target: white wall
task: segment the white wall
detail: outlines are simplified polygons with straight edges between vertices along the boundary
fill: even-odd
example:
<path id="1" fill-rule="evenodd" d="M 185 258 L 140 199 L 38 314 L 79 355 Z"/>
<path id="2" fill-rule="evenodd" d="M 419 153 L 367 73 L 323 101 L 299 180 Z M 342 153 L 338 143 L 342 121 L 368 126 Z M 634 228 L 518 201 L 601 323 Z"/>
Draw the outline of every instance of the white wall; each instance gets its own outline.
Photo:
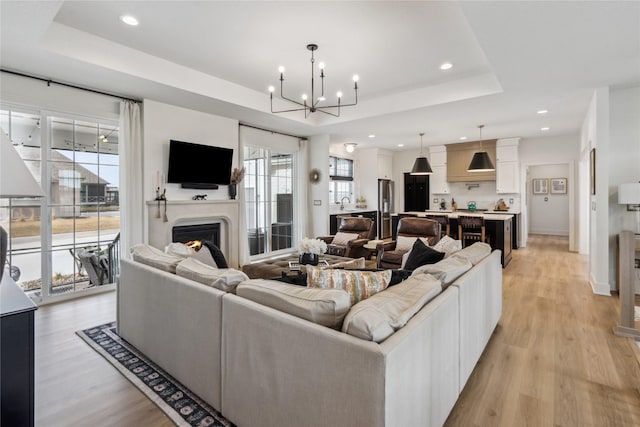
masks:
<path id="1" fill-rule="evenodd" d="M 309 170 L 316 168 L 321 171 L 321 177 L 320 181 L 311 185 L 310 188 L 309 200 L 310 208 L 309 210 L 312 235 L 308 237 L 326 236 L 329 235 L 329 207 L 328 203 L 329 199 L 329 135 L 317 135 L 309 138 Z"/>
<path id="2" fill-rule="evenodd" d="M 609 282 L 610 247 L 609 224 L 609 157 L 610 151 L 609 134 L 610 128 L 609 115 L 609 88 L 600 88 L 595 90 L 581 130 L 581 148 L 588 151 L 592 148 L 596 148 L 596 195 L 590 195 L 589 228 L 589 265 L 590 269 L 589 280 L 594 294 L 609 295 L 614 284 Z"/>
<path id="3" fill-rule="evenodd" d="M 569 194 L 553 194 L 549 193 L 544 195 L 531 195 L 529 201 L 529 233 L 534 234 L 539 234 L 569 236 Z M 529 169 L 529 179 L 549 178 L 567 178 L 569 174 L 569 164 L 531 166 Z M 549 189 L 552 187 L 549 182 Z M 531 188 L 531 184 L 526 187 Z"/>
<path id="4" fill-rule="evenodd" d="M 238 166 L 238 121 L 184 108 L 145 99 L 143 116 L 144 130 L 144 181 L 145 197 L 150 200 L 155 197 L 154 181 L 157 170 L 166 177 L 168 169 L 169 149 L 169 141 L 173 139 L 181 141 L 228 148 L 233 148 L 233 168 Z M 193 195 L 206 193 L 209 200 L 222 199 L 228 199 L 227 186 L 222 186 L 217 190 L 200 190 L 182 189 L 179 184 L 167 184 L 167 199 L 172 200 L 189 200 Z"/>
<path id="5" fill-rule="evenodd" d="M 626 89 L 610 90 L 610 161 L 608 189 L 609 201 L 609 280 L 613 289 L 618 287 L 617 280 L 617 236 L 623 230 L 635 230 L 635 212 L 626 211 L 626 206 L 617 204 L 618 190 L 620 184 L 640 181 L 640 87 Z"/>
<path id="6" fill-rule="evenodd" d="M 150 100 L 145 100 L 143 112 L 144 143 L 143 150 L 143 166 L 144 196 L 146 200 L 153 200 L 155 196 L 155 178 L 158 171 L 166 178 L 168 169 L 169 143 L 170 139 L 234 149 L 233 158 L 233 168 L 238 166 L 238 121 L 197 111 L 187 109 Z M 208 194 L 208 200 L 220 200 L 229 198 L 227 186 L 222 186 L 217 190 L 200 190 L 182 189 L 179 184 L 166 184 L 167 191 L 166 195 L 168 200 L 188 200 L 196 194 Z M 149 227 L 145 224 L 145 233 Z M 148 241 L 146 234 L 144 239 Z"/>
<path id="7" fill-rule="evenodd" d="M 526 170 L 533 166 L 566 164 L 568 169 L 563 177 L 568 177 L 568 191 L 567 195 L 568 209 L 568 234 L 570 238 L 569 244 L 570 250 L 578 251 L 579 245 L 579 237 L 580 217 L 576 215 L 578 202 L 578 181 L 580 177 L 575 167 L 580 157 L 580 136 L 577 132 L 572 134 L 548 136 L 521 139 L 519 149 L 519 156 L 520 164 L 523 169 L 522 177 L 528 176 Z M 529 206 L 533 200 L 530 184 L 530 175 L 528 181 L 524 181 L 523 204 L 523 211 L 527 212 L 527 216 L 523 221 L 528 230 L 535 233 L 540 227 L 531 227 L 529 215 L 531 211 Z M 554 234 L 559 232 L 551 228 L 550 232 Z"/>
<path id="8" fill-rule="evenodd" d="M 85 116 L 115 120 L 119 120 L 120 99 L 104 95 L 100 95 L 85 91 L 53 84 L 49 86 L 44 82 L 28 78 L 1 73 L 0 88 L 0 101 L 45 110 L 50 110 L 56 112 L 73 114 L 75 116 Z"/>

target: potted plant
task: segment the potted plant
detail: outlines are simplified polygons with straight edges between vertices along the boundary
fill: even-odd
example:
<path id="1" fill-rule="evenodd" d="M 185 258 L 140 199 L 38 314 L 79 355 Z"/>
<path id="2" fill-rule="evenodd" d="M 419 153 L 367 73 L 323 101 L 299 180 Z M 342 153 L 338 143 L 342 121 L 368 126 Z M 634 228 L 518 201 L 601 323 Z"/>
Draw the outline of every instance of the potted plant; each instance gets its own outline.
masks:
<path id="1" fill-rule="evenodd" d="M 299 256 L 299 260 L 300 264 L 304 264 L 317 265 L 319 261 L 319 255 L 325 253 L 327 249 L 327 245 L 325 241 L 319 239 L 303 238 L 298 246 Z"/>
<path id="2" fill-rule="evenodd" d="M 233 168 L 231 175 L 230 184 L 228 188 L 229 190 L 229 195 L 232 200 L 236 199 L 237 191 L 237 186 L 242 180 L 244 176 L 245 170 L 244 166 L 241 168 Z"/>

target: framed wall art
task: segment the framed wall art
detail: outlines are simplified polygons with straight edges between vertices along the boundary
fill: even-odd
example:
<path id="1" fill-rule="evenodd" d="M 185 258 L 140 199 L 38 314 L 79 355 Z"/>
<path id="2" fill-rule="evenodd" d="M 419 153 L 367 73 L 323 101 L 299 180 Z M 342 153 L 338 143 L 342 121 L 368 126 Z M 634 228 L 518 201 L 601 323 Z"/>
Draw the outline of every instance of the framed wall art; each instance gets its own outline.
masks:
<path id="1" fill-rule="evenodd" d="M 550 194 L 566 194 L 567 192 L 567 178 L 550 178 Z"/>
<path id="2" fill-rule="evenodd" d="M 537 195 L 548 194 L 548 179 L 546 178 L 539 178 L 537 179 L 532 179 L 532 194 Z"/>

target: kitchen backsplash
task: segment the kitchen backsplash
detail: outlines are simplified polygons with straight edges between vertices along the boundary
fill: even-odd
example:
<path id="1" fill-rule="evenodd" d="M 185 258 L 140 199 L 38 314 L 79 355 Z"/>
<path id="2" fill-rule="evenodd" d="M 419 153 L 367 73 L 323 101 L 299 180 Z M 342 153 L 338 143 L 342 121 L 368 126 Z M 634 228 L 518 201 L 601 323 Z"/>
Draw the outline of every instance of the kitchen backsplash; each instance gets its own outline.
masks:
<path id="1" fill-rule="evenodd" d="M 467 207 L 468 202 L 475 201 L 477 209 L 493 209 L 497 203 L 499 199 L 503 199 L 507 206 L 512 210 L 519 211 L 521 206 L 520 194 L 496 194 L 496 181 L 485 181 L 481 182 L 465 183 L 449 182 L 450 195 L 433 195 L 431 202 L 431 209 L 439 209 L 441 200 L 444 198 L 447 210 L 451 208 L 451 198 L 455 199 L 458 208 L 463 209 Z M 438 201 L 434 203 L 436 197 Z M 513 203 L 509 202 L 513 199 Z"/>

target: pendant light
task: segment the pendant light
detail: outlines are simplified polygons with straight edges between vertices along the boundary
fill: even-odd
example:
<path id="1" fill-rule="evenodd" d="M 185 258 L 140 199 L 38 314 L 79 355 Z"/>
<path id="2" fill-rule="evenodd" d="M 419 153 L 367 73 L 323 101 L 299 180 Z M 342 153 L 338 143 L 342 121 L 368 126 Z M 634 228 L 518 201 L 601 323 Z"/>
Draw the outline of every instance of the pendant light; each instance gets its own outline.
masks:
<path id="1" fill-rule="evenodd" d="M 429 175 L 433 173 L 432 169 L 427 159 L 423 154 L 423 145 L 422 138 L 425 133 L 420 133 L 420 139 L 421 145 L 420 156 L 416 158 L 415 162 L 412 169 L 410 173 L 412 175 Z"/>
<path id="2" fill-rule="evenodd" d="M 480 151 L 475 153 L 467 170 L 467 172 L 491 172 L 495 170 L 495 168 L 487 152 L 482 147 L 482 129 L 485 125 L 479 125 L 478 127 L 480 131 Z"/>

